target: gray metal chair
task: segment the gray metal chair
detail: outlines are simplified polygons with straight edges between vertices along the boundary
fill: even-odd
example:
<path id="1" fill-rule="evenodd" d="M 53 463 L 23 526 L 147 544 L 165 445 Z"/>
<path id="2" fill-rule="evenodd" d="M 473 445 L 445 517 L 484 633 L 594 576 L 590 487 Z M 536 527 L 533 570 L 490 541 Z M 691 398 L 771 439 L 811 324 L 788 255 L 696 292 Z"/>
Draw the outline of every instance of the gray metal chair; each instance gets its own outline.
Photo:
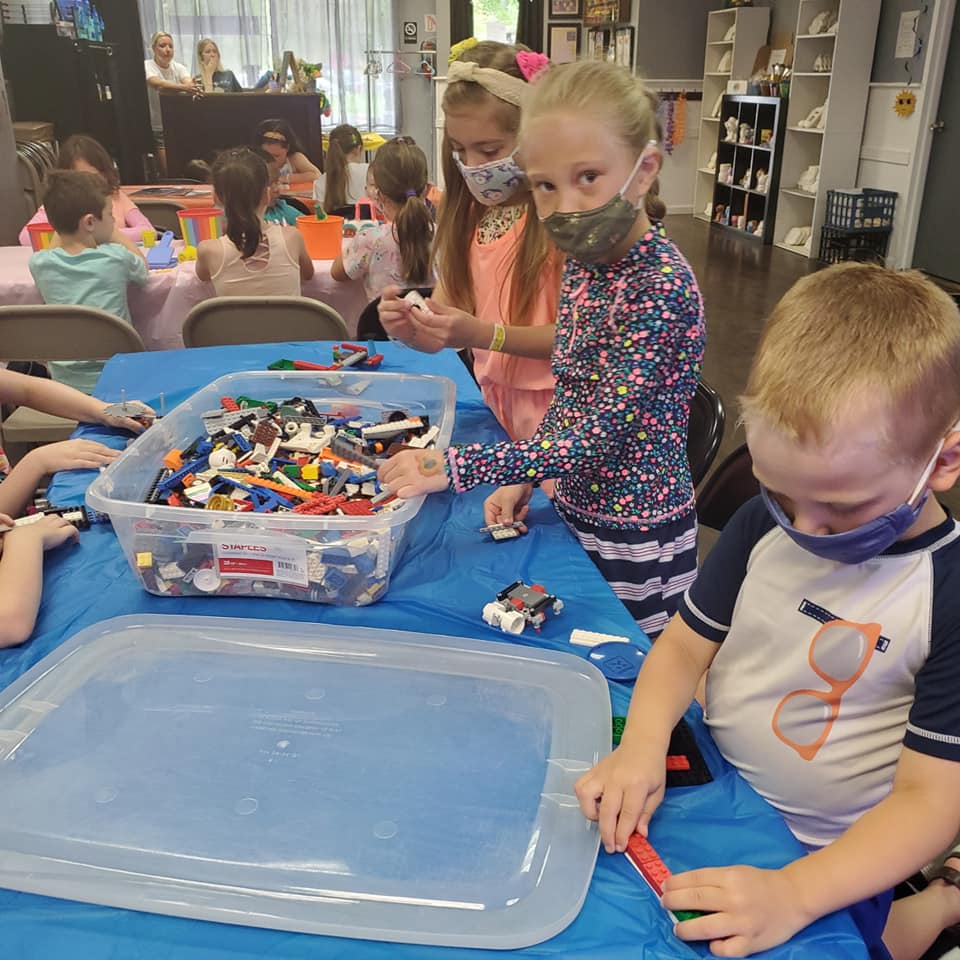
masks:
<path id="1" fill-rule="evenodd" d="M 183 204 L 176 200 L 154 198 L 150 199 L 135 198 L 139 209 L 159 232 L 172 231 L 175 239 L 182 239 L 182 233 L 178 215 L 179 211 L 183 208 Z"/>
<path id="2" fill-rule="evenodd" d="M 111 314 L 93 307 L 50 305 L 26 305 L 22 306 L 0 306 L 0 359 L 7 361 L 42 360 L 105 360 L 118 353 L 144 352 L 145 347 L 137 331 L 127 322 Z M 76 427 L 75 422 L 19 406 L 1 425 L 5 446 L 45 443 L 67 439 Z"/>
<path id="3" fill-rule="evenodd" d="M 288 296 L 256 297 L 225 296 L 208 299 L 196 305 L 190 312 L 183 325 L 183 339 L 187 348 L 233 344 L 323 340 L 342 340 L 348 336 L 348 329 L 342 316 L 330 306 L 312 298 Z"/>

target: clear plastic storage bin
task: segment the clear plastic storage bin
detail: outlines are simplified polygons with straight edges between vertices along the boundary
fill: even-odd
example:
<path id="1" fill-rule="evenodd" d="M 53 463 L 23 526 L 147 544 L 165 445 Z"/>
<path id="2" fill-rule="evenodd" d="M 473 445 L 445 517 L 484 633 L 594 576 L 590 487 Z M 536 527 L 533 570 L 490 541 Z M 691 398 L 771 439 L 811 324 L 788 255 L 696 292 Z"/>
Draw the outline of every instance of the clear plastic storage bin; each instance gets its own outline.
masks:
<path id="1" fill-rule="evenodd" d="M 572 786 L 611 746 L 611 710 L 607 684 L 594 666 L 570 654 L 508 644 L 376 629 L 211 617 L 143 615 L 111 619 L 82 630 L 0 694 L 0 886 L 34 893 L 205 920 L 331 935 L 442 945 L 513 949 L 545 940 L 571 923 L 583 903 L 596 859 L 600 832 L 580 811 Z"/>
<path id="2" fill-rule="evenodd" d="M 427 416 L 440 430 L 436 446 L 448 446 L 455 416 L 455 384 L 448 378 L 395 373 L 270 371 L 237 373 L 221 377 L 189 398 L 148 429 L 89 486 L 86 497 L 89 506 L 108 515 L 130 565 L 146 590 L 159 596 L 260 596 L 357 606 L 374 602 L 386 593 L 407 525 L 420 509 L 424 497 L 409 499 L 396 508 L 369 517 L 227 512 L 144 502 L 170 449 L 184 449 L 205 432 L 201 415 L 219 407 L 221 397 L 251 396 L 259 400 L 281 401 L 298 395 L 326 407 L 332 400 L 344 408 L 356 408 L 360 418 L 379 420 L 383 410 L 404 410 L 414 416 Z"/>

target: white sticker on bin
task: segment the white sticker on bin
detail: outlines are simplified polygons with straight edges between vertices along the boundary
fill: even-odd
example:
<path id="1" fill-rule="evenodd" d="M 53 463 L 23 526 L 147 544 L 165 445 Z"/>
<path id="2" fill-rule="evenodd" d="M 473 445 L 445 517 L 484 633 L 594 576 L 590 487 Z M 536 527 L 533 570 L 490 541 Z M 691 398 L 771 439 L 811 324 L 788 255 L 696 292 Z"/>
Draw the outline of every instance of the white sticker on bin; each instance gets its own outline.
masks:
<path id="1" fill-rule="evenodd" d="M 294 584 L 304 587 L 308 586 L 306 550 L 306 544 L 302 542 L 279 545 L 223 536 L 215 542 L 215 552 L 218 574 L 225 579 L 239 578 L 265 580 Z"/>

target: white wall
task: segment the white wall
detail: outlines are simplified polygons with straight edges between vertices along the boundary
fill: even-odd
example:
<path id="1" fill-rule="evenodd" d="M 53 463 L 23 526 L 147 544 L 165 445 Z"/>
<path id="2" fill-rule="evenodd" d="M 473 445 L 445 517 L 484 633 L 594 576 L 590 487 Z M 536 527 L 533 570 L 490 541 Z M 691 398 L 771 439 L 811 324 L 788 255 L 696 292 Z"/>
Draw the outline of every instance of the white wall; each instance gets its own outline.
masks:
<path id="1" fill-rule="evenodd" d="M 910 266 L 912 254 L 912 240 L 905 220 L 911 193 L 911 183 L 917 161 L 917 145 L 921 132 L 920 121 L 923 93 L 922 84 L 911 88 L 917 98 L 917 109 L 911 117 L 901 118 L 893 109 L 895 95 L 903 88 L 903 84 L 881 83 L 871 84 L 861 148 L 857 186 L 897 191 L 898 195 L 893 231 L 888 249 L 887 262 L 891 267 L 904 268 Z"/>

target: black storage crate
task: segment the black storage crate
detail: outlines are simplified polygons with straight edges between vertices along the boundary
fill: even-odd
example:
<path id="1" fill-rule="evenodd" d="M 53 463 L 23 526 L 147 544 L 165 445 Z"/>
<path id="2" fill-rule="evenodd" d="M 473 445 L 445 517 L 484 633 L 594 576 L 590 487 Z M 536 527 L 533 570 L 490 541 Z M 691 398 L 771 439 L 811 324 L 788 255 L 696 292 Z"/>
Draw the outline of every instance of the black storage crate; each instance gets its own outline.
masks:
<path id="1" fill-rule="evenodd" d="M 863 187 L 861 190 L 827 190 L 827 207 L 824 221 L 825 225 L 843 230 L 860 230 L 891 231 L 893 224 L 894 210 L 898 194 L 895 192 Z"/>
<path id="2" fill-rule="evenodd" d="M 874 230 L 861 231 L 844 230 L 829 226 L 824 226 L 821 231 L 819 254 L 819 261 L 830 264 L 850 260 L 884 263 L 891 230 L 882 231 Z"/>

